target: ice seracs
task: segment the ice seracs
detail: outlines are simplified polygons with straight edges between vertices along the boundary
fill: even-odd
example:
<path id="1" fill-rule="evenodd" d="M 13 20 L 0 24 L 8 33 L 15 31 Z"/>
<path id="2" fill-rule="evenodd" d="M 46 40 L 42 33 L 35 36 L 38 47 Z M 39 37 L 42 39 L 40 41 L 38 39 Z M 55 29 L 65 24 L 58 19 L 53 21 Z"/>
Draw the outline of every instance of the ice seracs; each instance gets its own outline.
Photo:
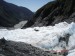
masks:
<path id="1" fill-rule="evenodd" d="M 57 24 L 54 26 L 50 26 L 44 27 L 46 26 L 41 27 L 37 27 L 24 29 L 20 29 L 10 30 L 4 29 L 0 29 L 0 38 L 4 38 L 3 37 L 8 40 L 17 41 L 18 43 L 18 41 L 27 43 L 40 48 L 46 50 L 50 50 L 48 51 L 52 50 L 57 51 L 62 50 L 66 49 L 64 50 L 69 50 L 70 51 L 74 46 L 75 48 L 75 43 L 74 45 L 75 41 L 75 23 L 73 22 L 69 24 L 65 22 L 60 22 L 62 23 Z M 67 55 L 69 56 L 69 54 Z M 37 30 L 39 31 L 36 31 Z"/>

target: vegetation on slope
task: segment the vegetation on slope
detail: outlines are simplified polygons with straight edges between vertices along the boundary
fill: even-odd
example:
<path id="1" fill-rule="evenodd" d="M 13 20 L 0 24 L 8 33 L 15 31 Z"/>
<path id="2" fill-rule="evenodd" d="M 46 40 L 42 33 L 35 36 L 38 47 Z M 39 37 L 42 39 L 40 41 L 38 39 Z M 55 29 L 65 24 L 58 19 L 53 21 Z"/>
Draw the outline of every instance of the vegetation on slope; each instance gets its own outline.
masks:
<path id="1" fill-rule="evenodd" d="M 50 2 L 45 5 L 38 10 L 36 12 L 32 20 L 31 20 L 23 27 L 28 27 L 33 26 L 31 27 L 38 26 L 42 26 L 55 25 L 57 23 L 65 21 L 69 23 L 71 22 L 75 22 L 74 16 L 75 18 L 74 14 L 75 16 L 75 2 L 74 4 L 75 0 L 56 0 L 51 2 Z"/>

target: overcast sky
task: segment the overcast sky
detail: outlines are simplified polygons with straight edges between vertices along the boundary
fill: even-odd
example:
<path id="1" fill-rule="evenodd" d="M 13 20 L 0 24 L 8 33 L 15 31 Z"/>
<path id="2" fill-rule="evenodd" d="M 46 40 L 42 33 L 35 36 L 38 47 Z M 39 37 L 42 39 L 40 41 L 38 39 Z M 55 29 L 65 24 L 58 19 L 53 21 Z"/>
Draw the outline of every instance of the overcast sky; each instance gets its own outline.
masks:
<path id="1" fill-rule="evenodd" d="M 16 5 L 25 7 L 29 9 L 34 12 L 47 3 L 53 0 L 4 0 L 10 3 L 16 4 Z"/>

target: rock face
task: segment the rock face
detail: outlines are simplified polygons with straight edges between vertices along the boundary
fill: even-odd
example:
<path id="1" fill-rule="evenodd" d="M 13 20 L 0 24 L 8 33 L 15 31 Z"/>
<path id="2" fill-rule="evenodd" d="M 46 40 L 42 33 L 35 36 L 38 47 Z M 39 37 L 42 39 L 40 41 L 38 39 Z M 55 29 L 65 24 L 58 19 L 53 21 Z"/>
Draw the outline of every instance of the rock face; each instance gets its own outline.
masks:
<path id="1" fill-rule="evenodd" d="M 31 27 L 38 26 L 42 26 L 55 25 L 57 23 L 65 21 L 69 23 L 71 22 L 75 22 L 75 18 L 74 20 L 75 16 L 75 2 L 74 4 L 75 0 L 56 0 L 51 2 L 50 2 L 45 5 L 38 10 L 37 11 L 34 16 L 33 19 L 28 22 L 24 27 L 29 27 L 33 26 Z"/>
<path id="2" fill-rule="evenodd" d="M 52 55 L 38 48 L 31 46 L 31 45 L 19 42 L 7 41 L 4 39 L 0 39 L 0 56 L 50 56 Z M 53 56 L 54 56 L 54 55 L 53 54 Z"/>
<path id="3" fill-rule="evenodd" d="M 13 4 L 3 1 L 5 0 L 0 0 L 0 26 L 7 27 L 12 27 L 16 24 L 20 22 L 20 21 L 29 20 L 32 18 L 33 14 L 33 12 L 32 12 L 28 9 L 23 7 L 17 6 Z"/>

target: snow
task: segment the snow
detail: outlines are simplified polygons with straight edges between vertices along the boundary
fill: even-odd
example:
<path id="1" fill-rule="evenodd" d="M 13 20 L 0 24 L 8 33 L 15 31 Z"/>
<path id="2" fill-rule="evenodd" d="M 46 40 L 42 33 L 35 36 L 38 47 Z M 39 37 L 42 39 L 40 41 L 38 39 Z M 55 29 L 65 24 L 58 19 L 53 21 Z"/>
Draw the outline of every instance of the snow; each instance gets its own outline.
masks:
<path id="1" fill-rule="evenodd" d="M 73 22 L 69 24 L 65 22 L 60 22 L 62 23 L 57 24 L 54 26 L 50 26 L 44 27 L 46 26 L 41 27 L 37 27 L 24 29 L 18 29 L 10 30 L 4 29 L 0 29 L 0 38 L 4 38 L 3 37 L 7 40 L 10 40 L 18 42 L 24 42 L 32 45 L 40 48 L 46 50 L 54 50 L 56 51 L 59 50 L 57 51 L 65 49 L 69 50 L 69 53 L 67 56 L 73 56 L 75 54 L 75 50 L 74 52 L 70 52 L 71 50 L 75 49 L 75 43 L 74 45 L 75 41 L 75 23 L 73 23 Z M 71 35 L 67 38 L 69 38 L 68 46 L 65 41 L 63 41 L 59 42 L 60 37 L 61 38 L 64 38 L 67 34 Z"/>
<path id="2" fill-rule="evenodd" d="M 22 21 L 17 24 L 15 25 L 14 26 L 15 29 L 20 28 L 21 28 L 28 22 L 26 21 Z"/>
<path id="3" fill-rule="evenodd" d="M 71 50 L 67 53 L 70 53 L 66 56 L 75 56 L 75 49 L 73 50 Z"/>

